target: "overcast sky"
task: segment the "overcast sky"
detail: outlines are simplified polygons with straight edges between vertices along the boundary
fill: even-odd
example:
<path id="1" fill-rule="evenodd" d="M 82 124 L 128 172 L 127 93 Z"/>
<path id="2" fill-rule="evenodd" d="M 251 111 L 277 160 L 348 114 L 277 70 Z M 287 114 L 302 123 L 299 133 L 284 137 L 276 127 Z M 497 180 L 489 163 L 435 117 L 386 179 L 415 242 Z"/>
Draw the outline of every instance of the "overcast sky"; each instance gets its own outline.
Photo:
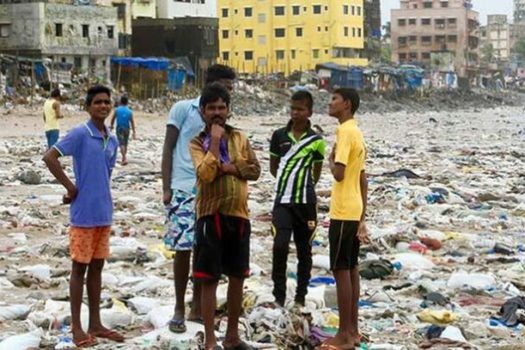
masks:
<path id="1" fill-rule="evenodd" d="M 474 10 L 480 13 L 480 20 L 481 24 L 486 24 L 488 14 L 507 14 L 509 18 L 509 21 L 512 21 L 513 5 L 513 0 L 473 0 Z M 399 9 L 399 0 L 380 0 L 381 4 L 381 10 L 382 22 L 385 23 L 390 20 L 390 9 Z"/>

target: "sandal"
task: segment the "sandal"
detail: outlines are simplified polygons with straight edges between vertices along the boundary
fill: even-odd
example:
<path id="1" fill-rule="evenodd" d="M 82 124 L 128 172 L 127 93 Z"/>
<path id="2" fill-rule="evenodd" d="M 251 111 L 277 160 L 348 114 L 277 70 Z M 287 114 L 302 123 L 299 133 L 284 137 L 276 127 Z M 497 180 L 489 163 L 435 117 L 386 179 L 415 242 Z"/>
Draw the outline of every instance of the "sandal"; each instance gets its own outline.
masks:
<path id="1" fill-rule="evenodd" d="M 125 340 L 124 336 L 117 332 L 113 330 L 106 330 L 106 331 L 99 333 L 91 333 L 89 334 L 95 337 L 106 339 L 117 342 L 121 343 Z"/>
<path id="2" fill-rule="evenodd" d="M 95 337 L 94 337 L 90 334 L 88 334 L 88 337 L 80 341 L 73 341 L 74 345 L 79 348 L 91 347 L 97 345 L 98 343 L 98 342 Z"/>
<path id="3" fill-rule="evenodd" d="M 169 329 L 171 332 L 178 333 L 185 333 L 187 329 L 185 324 L 185 320 L 183 319 L 177 319 L 173 318 L 169 323 Z"/>

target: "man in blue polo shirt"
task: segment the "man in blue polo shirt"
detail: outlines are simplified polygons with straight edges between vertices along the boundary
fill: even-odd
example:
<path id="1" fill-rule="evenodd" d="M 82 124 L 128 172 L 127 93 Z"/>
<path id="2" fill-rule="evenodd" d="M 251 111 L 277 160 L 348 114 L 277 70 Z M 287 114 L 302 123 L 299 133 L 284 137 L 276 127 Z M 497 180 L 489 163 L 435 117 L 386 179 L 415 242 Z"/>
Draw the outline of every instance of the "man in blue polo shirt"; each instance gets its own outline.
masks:
<path id="1" fill-rule="evenodd" d="M 186 330 L 185 319 L 185 307 L 184 303 L 190 268 L 190 259 L 194 241 L 196 178 L 195 171 L 189 149 L 190 141 L 202 131 L 205 125 L 202 119 L 199 105 L 200 97 L 194 99 L 180 101 L 174 104 L 169 114 L 167 124 L 162 160 L 163 198 L 167 216 L 166 220 L 167 226 L 164 238 L 164 243 L 169 250 L 176 251 L 173 268 L 174 272 L 176 301 L 174 315 L 169 324 L 170 331 L 183 334 Z M 209 67 L 206 72 L 206 85 L 217 81 L 231 91 L 235 77 L 235 72 L 229 67 L 222 65 L 216 64 Z M 194 283 L 193 296 L 189 320 L 200 320 L 200 287 Z"/>
<path id="2" fill-rule="evenodd" d="M 111 110 L 110 90 L 103 86 L 94 86 L 87 91 L 86 106 L 91 119 L 70 130 L 65 137 L 48 150 L 43 159 L 50 171 L 68 192 L 63 198 L 64 204 L 71 204 L 70 213 L 70 253 L 72 261 L 72 269 L 70 281 L 71 330 L 74 344 L 78 347 L 88 347 L 97 344 L 96 337 L 122 342 L 125 338 L 115 331 L 106 328 L 101 324 L 100 313 L 101 275 L 105 260 L 109 255 L 109 238 L 111 230 L 113 207 L 110 185 L 110 178 L 117 158 L 118 142 L 104 123 Z M 83 288 L 86 271 L 87 275 L 86 281 L 89 304 L 89 324 L 87 333 L 82 330 L 80 313 L 82 301 Z M 72 156 L 75 179 L 75 183 L 65 174 L 59 161 L 60 156 Z"/>

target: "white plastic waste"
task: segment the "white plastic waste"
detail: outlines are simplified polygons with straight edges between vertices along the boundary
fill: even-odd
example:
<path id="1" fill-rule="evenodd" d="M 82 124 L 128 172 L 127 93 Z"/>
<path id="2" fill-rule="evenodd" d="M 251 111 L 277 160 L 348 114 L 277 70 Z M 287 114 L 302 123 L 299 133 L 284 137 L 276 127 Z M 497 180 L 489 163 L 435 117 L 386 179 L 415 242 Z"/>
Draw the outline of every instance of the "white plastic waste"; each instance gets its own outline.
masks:
<path id="1" fill-rule="evenodd" d="M 316 254 L 312 257 L 312 261 L 313 267 L 322 268 L 328 270 L 330 270 L 330 259 L 328 255 L 324 255 Z"/>
<path id="2" fill-rule="evenodd" d="M 395 256 L 395 262 L 400 262 L 403 269 L 429 270 L 435 267 L 434 263 L 426 257 L 420 254 L 416 253 L 400 253 Z"/>
<path id="3" fill-rule="evenodd" d="M 153 309 L 159 306 L 160 306 L 160 301 L 157 299 L 150 298 L 144 297 L 135 297 L 130 299 L 129 298 L 128 302 L 131 308 L 136 311 L 137 314 L 142 315 L 147 314 Z"/>
<path id="4" fill-rule="evenodd" d="M 37 264 L 39 265 L 28 266 L 20 268 L 19 271 L 28 273 L 31 276 L 37 278 L 41 280 L 46 280 L 50 279 L 51 275 L 51 269 L 49 265 L 41 264 Z"/>
<path id="5" fill-rule="evenodd" d="M 440 337 L 443 338 L 454 340 L 454 341 L 465 342 L 467 341 L 459 328 L 453 326 L 449 326 L 445 328 Z"/>
<path id="6" fill-rule="evenodd" d="M 477 273 L 468 273 L 464 271 L 459 271 L 452 274 L 447 283 L 447 287 L 451 289 L 467 289 L 471 288 L 480 290 L 484 290 L 493 288 L 497 285 L 495 279 L 492 275 Z"/>
<path id="7" fill-rule="evenodd" d="M 25 319 L 29 313 L 30 311 L 30 306 L 26 305 L 18 304 L 14 304 L 16 305 L 10 305 L 4 306 L 0 305 L 0 322 L 6 321 L 9 320 Z"/>
<path id="8" fill-rule="evenodd" d="M 0 350 L 23 350 L 39 348 L 39 345 L 44 332 L 41 328 L 38 328 L 33 331 L 9 337 L 0 342 Z"/>

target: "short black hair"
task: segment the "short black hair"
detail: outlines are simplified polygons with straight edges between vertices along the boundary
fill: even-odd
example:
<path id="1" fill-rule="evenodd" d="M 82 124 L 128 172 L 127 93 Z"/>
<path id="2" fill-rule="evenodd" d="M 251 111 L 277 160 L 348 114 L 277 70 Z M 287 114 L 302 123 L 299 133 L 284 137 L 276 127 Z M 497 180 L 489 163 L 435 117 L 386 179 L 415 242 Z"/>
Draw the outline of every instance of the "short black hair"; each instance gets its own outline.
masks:
<path id="1" fill-rule="evenodd" d="M 124 95 L 125 96 L 121 96 L 120 101 L 121 104 L 126 105 L 128 104 L 128 97 Z"/>
<path id="2" fill-rule="evenodd" d="M 230 95 L 228 91 L 221 83 L 215 82 L 216 83 L 209 84 L 204 87 L 201 94 L 200 101 L 200 107 L 203 108 L 209 103 L 212 103 L 222 99 L 226 104 L 229 108 L 230 102 Z"/>
<path id="3" fill-rule="evenodd" d="M 233 80 L 236 78 L 236 74 L 234 70 L 230 67 L 225 65 L 219 64 L 215 64 L 211 66 L 206 70 L 206 75 L 205 84 L 207 85 L 221 80 L 222 79 L 228 79 Z"/>
<path id="4" fill-rule="evenodd" d="M 54 98 L 60 97 L 61 95 L 60 89 L 57 88 L 52 90 L 50 96 Z"/>
<path id="5" fill-rule="evenodd" d="M 338 94 L 342 96 L 343 100 L 352 102 L 351 103 L 351 111 L 352 115 L 356 113 L 359 108 L 360 104 L 360 98 L 358 93 L 356 89 L 350 88 L 339 88 L 334 91 L 334 94 Z"/>
<path id="6" fill-rule="evenodd" d="M 313 107 L 313 98 L 311 93 L 305 90 L 301 90 L 294 93 L 291 98 L 292 101 L 306 101 L 307 106 L 310 111 L 312 111 Z"/>
<path id="7" fill-rule="evenodd" d="M 88 107 L 90 106 L 95 96 L 100 93 L 106 93 L 110 98 L 111 96 L 111 91 L 108 87 L 101 85 L 96 85 L 89 88 L 87 94 L 85 103 L 87 108 Z"/>

